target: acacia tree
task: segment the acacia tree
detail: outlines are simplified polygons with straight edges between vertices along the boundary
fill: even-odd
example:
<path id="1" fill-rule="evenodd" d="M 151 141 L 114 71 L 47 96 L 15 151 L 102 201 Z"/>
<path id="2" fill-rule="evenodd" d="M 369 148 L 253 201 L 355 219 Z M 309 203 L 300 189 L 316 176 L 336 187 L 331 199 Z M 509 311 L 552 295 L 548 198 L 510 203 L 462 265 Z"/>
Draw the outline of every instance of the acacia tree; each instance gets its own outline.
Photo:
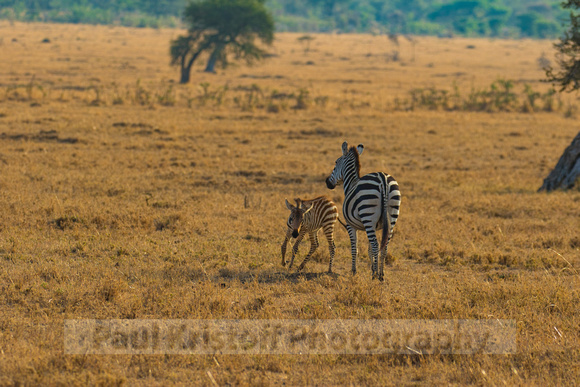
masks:
<path id="1" fill-rule="evenodd" d="M 235 59 L 242 59 L 249 63 L 264 58 L 266 52 L 255 43 L 257 39 L 268 45 L 272 44 L 274 36 L 274 20 L 265 6 L 265 0 L 203 0 L 189 3 L 184 12 L 184 20 L 190 26 L 187 35 L 179 37 L 171 42 L 170 52 L 172 65 L 180 65 L 181 71 L 180 84 L 189 82 L 192 66 L 201 54 L 206 52 L 210 53 L 206 71 L 214 71 L 215 65 L 219 63 L 225 67 L 228 62 L 228 56 L 233 55 Z"/>
<path id="2" fill-rule="evenodd" d="M 546 69 L 546 74 L 549 81 L 557 84 L 561 87 L 561 91 L 574 91 L 580 89 L 580 16 L 577 12 L 580 8 L 580 0 L 568 0 L 561 5 L 566 9 L 570 9 L 570 25 L 559 42 L 553 44 L 557 51 L 557 60 L 559 71 L 554 70 L 551 66 Z"/>
<path id="3" fill-rule="evenodd" d="M 566 9 L 570 9 L 570 25 L 559 42 L 554 44 L 557 51 L 557 62 L 559 66 L 559 71 L 555 71 L 551 66 L 546 69 L 547 81 L 560 85 L 561 91 L 567 91 L 571 92 L 580 89 L 580 15 L 578 12 L 580 9 L 580 0 L 568 0 L 561 5 Z M 551 191 L 559 188 L 566 189 L 572 188 L 580 176 L 580 131 L 570 145 L 565 150 L 555 167 L 546 178 L 539 190 Z"/>

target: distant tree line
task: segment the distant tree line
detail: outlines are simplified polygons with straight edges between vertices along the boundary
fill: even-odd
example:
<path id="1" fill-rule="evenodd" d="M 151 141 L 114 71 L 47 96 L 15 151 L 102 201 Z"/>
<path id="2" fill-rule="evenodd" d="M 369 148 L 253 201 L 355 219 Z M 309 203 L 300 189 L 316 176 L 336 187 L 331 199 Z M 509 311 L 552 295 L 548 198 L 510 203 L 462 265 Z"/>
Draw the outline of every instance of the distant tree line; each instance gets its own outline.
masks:
<path id="1" fill-rule="evenodd" d="M 441 0 L 437 1 L 425 0 L 268 0 L 265 5 L 273 13 L 277 31 L 321 32 L 360 32 L 451 36 L 451 35 L 474 36 L 553 38 L 560 36 L 563 30 L 562 23 L 568 19 L 568 13 L 560 6 L 561 0 Z M 171 27 L 182 26 L 183 11 L 190 1 L 186 0 L 0 0 L 0 18 L 25 21 L 42 21 L 95 24 L 116 24 L 139 27 Z"/>
<path id="2" fill-rule="evenodd" d="M 316 31 L 371 32 L 398 34 L 438 35 L 443 36 L 457 35 L 468 36 L 518 37 L 552 38 L 560 35 L 563 30 L 562 23 L 567 20 L 567 13 L 560 7 L 560 0 L 449 0 L 445 1 L 417 0 L 276 0 L 268 3 L 275 17 L 278 30 L 297 31 L 311 30 Z"/>
<path id="3" fill-rule="evenodd" d="M 97 24 L 114 24 L 135 27 L 176 27 L 180 25 L 181 16 L 187 2 L 186 0 L 0 0 L 0 19 L 6 19 L 24 21 L 34 21 L 68 23 Z"/>

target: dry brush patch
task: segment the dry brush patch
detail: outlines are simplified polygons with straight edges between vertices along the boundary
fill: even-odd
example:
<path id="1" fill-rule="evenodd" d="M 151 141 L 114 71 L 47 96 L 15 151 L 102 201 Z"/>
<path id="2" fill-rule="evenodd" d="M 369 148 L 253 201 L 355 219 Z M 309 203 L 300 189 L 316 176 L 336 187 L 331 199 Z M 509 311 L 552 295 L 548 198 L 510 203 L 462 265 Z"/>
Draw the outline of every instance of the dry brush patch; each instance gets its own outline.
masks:
<path id="1" fill-rule="evenodd" d="M 420 87 L 452 88 L 453 80 L 468 79 L 462 86 L 484 88 L 501 77 L 528 82 L 541 76 L 536 61 L 550 42 L 418 38 L 414 61 L 410 47 L 402 46 L 398 63 L 386 57 L 392 50 L 386 37 L 318 35 L 306 54 L 294 34 L 280 34 L 274 49 L 276 56 L 254 68 L 236 67 L 217 75 L 193 74 L 205 86 L 172 84 L 177 72 L 168 66 L 167 45 L 176 31 L 79 26 L 0 24 L 6 58 L 0 78 L 0 294 L 0 384 L 25 383 L 212 383 L 208 371 L 218 384 L 310 384 L 413 383 L 568 384 L 577 380 L 579 359 L 580 243 L 578 232 L 580 192 L 535 193 L 578 127 L 561 112 L 474 112 L 419 109 L 404 112 L 386 108 L 392 100 Z M 515 319 L 518 333 L 518 354 L 508 356 L 95 356 L 63 356 L 63 320 L 76 318 L 293 319 Z M 284 237 L 286 216 L 284 198 L 328 195 L 340 205 L 344 193 L 325 189 L 324 181 L 340 152 L 341 141 L 366 144 L 361 160 L 363 173 L 382 170 L 397 177 L 403 196 L 401 214 L 390 249 L 392 260 L 384 284 L 371 282 L 366 239 L 360 234 L 359 274 L 351 278 L 349 241 L 345 231 L 337 227 L 336 275 L 325 275 L 329 255 L 323 243 L 302 275 L 280 267 L 280 246 Z M 308 243 L 303 244 L 298 260 L 306 253 Z M 49 36 L 52 44 L 40 43 Z"/>

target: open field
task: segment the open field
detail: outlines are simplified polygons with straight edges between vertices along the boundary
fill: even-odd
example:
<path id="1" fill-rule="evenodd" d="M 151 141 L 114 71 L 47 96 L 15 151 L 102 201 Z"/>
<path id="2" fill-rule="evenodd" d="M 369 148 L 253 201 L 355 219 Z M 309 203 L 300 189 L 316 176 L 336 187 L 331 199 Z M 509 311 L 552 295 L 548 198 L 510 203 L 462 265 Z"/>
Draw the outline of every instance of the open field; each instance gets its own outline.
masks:
<path id="1" fill-rule="evenodd" d="M 385 36 L 349 35 L 315 35 L 309 46 L 295 34 L 278 34 L 270 59 L 253 67 L 238 66 L 207 75 L 195 67 L 191 85 L 177 85 L 178 69 L 169 67 L 168 45 L 181 31 L 0 22 L 0 361 L 0 384 L 171 384 L 232 384 L 415 384 L 572 385 L 580 378 L 580 190 L 539 195 L 536 191 L 579 129 L 572 96 L 551 96 L 537 59 L 553 60 L 551 41 L 417 38 L 412 42 L 401 38 L 398 47 Z M 134 356 L 63 355 L 63 323 L 65 319 L 514 319 L 517 327 L 517 355 L 256 356 L 138 355 Z M 394 262 L 386 268 L 386 282 L 371 281 L 366 236 L 359 234 L 359 271 L 354 278 L 350 273 L 350 248 L 347 233 L 338 226 L 334 275 L 318 275 L 328 268 L 328 249 L 323 242 L 301 276 L 280 266 L 280 250 L 288 214 L 283 200 L 325 194 L 342 204 L 343 190 L 328 191 L 324 183 L 346 139 L 352 146 L 363 142 L 362 173 L 385 170 L 399 181 L 402 197 L 401 213 L 389 251 Z M 480 93 L 499 79 L 512 81 L 516 100 L 501 101 L 502 95 Z M 524 85 L 539 93 L 532 104 Z M 457 96 L 442 102 L 441 89 Z M 304 241 L 298 258 L 299 264 L 309 245 Z M 470 96 L 478 100 L 478 109 L 468 104 Z"/>

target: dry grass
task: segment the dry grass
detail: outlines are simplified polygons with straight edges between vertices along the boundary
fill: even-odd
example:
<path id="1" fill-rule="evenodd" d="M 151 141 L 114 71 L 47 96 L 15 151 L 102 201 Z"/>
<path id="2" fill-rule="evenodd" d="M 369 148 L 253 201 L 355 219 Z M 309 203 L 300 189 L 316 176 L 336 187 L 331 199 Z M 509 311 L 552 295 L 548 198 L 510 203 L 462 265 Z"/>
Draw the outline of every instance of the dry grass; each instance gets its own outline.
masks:
<path id="1" fill-rule="evenodd" d="M 195 70 L 192 85 L 176 85 L 177 69 L 169 67 L 168 44 L 180 31 L 79 26 L 1 23 L 0 28 L 0 214 L 0 384 L 212 384 L 208 370 L 218 384 L 536 384 L 574 384 L 580 376 L 580 191 L 537 194 L 537 188 L 578 130 L 576 121 L 565 118 L 566 113 L 483 113 L 418 110 L 398 112 L 393 101 L 407 98 L 411 89 L 431 87 L 452 90 L 454 81 L 463 92 L 486 87 L 499 78 L 514 80 L 519 91 L 526 82 L 543 93 L 549 86 L 536 81 L 544 76 L 536 61 L 544 52 L 551 53 L 551 42 L 421 38 L 396 48 L 384 37 L 357 35 L 316 36 L 307 53 L 295 34 L 280 34 L 273 50 L 276 56 L 253 68 L 240 66 L 214 76 Z M 518 330 L 518 354 L 507 356 L 63 356 L 63 320 L 75 318 L 240 318 L 515 319 Z M 328 192 L 323 180 L 331 171 L 343 140 L 366 145 L 361 161 L 363 173 L 382 169 L 398 179 L 403 197 L 401 215 L 390 250 L 395 262 L 387 268 L 385 283 L 371 282 L 366 241 L 361 234 L 359 273 L 351 278 L 348 237 L 342 228 L 337 230 L 336 276 L 311 274 L 325 271 L 329 254 L 323 245 L 308 266 L 306 275 L 296 276 L 280 266 L 280 247 L 285 231 L 285 197 L 309 197 L 326 193 L 341 204 L 342 191 Z M 399 50 L 400 61 L 392 61 L 392 51 Z"/>

